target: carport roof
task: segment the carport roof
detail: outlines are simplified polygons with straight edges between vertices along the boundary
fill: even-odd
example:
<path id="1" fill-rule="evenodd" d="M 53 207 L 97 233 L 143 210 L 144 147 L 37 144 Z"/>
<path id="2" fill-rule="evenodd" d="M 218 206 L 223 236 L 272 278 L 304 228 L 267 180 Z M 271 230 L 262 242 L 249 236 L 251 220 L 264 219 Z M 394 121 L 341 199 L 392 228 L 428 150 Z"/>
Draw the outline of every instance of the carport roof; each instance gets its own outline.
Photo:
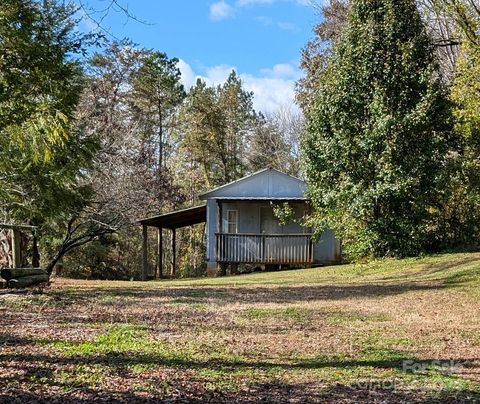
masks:
<path id="1" fill-rule="evenodd" d="M 179 210 L 160 215 L 155 216 L 139 220 L 139 223 L 143 225 L 161 228 L 179 228 L 206 222 L 206 205 L 202 205 L 194 207 Z"/>

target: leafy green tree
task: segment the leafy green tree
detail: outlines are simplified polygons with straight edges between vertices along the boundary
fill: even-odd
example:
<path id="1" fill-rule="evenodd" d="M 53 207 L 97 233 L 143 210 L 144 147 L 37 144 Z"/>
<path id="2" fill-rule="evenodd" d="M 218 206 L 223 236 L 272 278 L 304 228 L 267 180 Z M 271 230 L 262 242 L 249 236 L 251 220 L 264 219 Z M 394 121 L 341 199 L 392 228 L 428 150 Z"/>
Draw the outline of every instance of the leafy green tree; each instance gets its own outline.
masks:
<path id="1" fill-rule="evenodd" d="M 444 6 L 448 6 L 447 11 L 453 14 L 454 19 L 457 23 L 456 28 L 460 46 L 451 92 L 451 98 L 454 105 L 453 112 L 455 120 L 455 131 L 458 147 L 454 152 L 450 153 L 443 190 L 443 206 L 439 219 L 439 238 L 438 242 L 447 247 L 474 247 L 480 244 L 480 145 L 480 9 L 475 9 L 472 3 L 467 0 L 463 1 L 445 1 Z"/>
<path id="2" fill-rule="evenodd" d="M 158 176 L 158 166 L 157 143 L 151 145 L 151 138 L 145 135 L 145 119 L 149 119 L 132 103 L 132 99 L 137 95 L 131 85 L 132 79 L 152 56 L 152 51 L 136 47 L 128 40 L 114 42 L 100 52 L 94 54 L 87 64 L 88 79 L 79 104 L 77 118 L 79 124 L 86 133 L 94 133 L 98 139 L 99 147 L 95 154 L 92 166 L 89 170 L 88 180 L 93 192 L 90 202 L 89 214 L 79 219 L 87 222 L 91 212 L 95 213 L 96 222 L 106 224 L 115 230 L 115 235 L 98 238 L 83 248 L 79 248 L 64 260 L 64 274 L 80 273 L 94 277 L 99 277 L 99 271 L 94 268 L 101 265 L 104 276 L 117 274 L 118 278 L 135 277 L 141 274 L 140 262 L 138 256 L 142 241 L 138 226 L 135 222 L 138 218 L 159 213 L 177 207 L 183 200 L 177 187 L 173 186 L 170 181 L 164 181 L 165 175 Z"/>
<path id="3" fill-rule="evenodd" d="M 197 186 L 201 187 L 210 187 L 221 183 L 224 178 L 224 173 L 227 169 L 228 155 L 225 146 L 225 127 L 224 116 L 217 103 L 217 94 L 215 88 L 207 86 L 205 82 L 198 78 L 196 85 L 192 87 L 187 96 L 180 112 L 180 120 L 183 124 L 181 130 L 181 146 L 180 153 L 187 156 L 186 161 L 189 167 L 183 167 L 182 172 L 185 170 L 198 172 L 201 179 Z M 199 191 L 192 189 L 192 193 Z"/>
<path id="4" fill-rule="evenodd" d="M 253 106 L 253 93 L 246 91 L 243 87 L 243 83 L 234 70 L 232 70 L 225 83 L 217 88 L 218 106 L 224 117 L 224 144 L 228 158 L 226 162 L 227 166 L 224 173 L 224 181 L 229 182 L 244 176 L 246 171 L 245 160 L 245 148 L 248 137 L 251 132 L 256 116 Z"/>
<path id="5" fill-rule="evenodd" d="M 67 54 L 77 54 L 84 38 L 72 33 L 73 25 L 71 18 L 75 10 L 50 0 L 41 3 L 31 0 L 6 0 L 0 9 L 0 50 L 2 56 L 0 60 L 0 124 L 2 151 L 7 151 L 9 147 L 17 148 L 28 154 L 32 161 L 49 160 L 53 153 L 52 149 L 62 144 L 68 136 L 68 126 L 69 118 L 75 107 L 80 87 L 81 72 L 78 61 L 74 58 L 68 58 Z"/>
<path id="6" fill-rule="evenodd" d="M 439 82 L 432 44 L 427 34 L 414 0 L 356 0 L 351 3 L 347 26 L 338 43 L 333 49 L 332 58 L 321 82 L 317 87 L 312 107 L 306 109 L 307 133 L 303 146 L 310 192 L 316 211 L 315 224 L 321 228 L 332 227 L 343 240 L 347 252 L 351 257 L 417 254 L 425 247 L 430 222 L 437 200 L 437 178 L 444 164 L 449 130 L 449 105 Z"/>
<path id="7" fill-rule="evenodd" d="M 5 220 L 31 223 L 40 226 L 45 246 L 58 242 L 54 239 L 64 232 L 68 221 L 88 205 L 91 190 L 87 183 L 79 184 L 80 179 L 87 174 L 96 145 L 95 136 L 86 135 L 74 122 L 75 110 L 82 87 L 83 74 L 79 60 L 80 54 L 91 38 L 77 33 L 75 29 L 74 8 L 57 1 L 6 0 L 0 9 L 0 191 L 0 209 Z"/>

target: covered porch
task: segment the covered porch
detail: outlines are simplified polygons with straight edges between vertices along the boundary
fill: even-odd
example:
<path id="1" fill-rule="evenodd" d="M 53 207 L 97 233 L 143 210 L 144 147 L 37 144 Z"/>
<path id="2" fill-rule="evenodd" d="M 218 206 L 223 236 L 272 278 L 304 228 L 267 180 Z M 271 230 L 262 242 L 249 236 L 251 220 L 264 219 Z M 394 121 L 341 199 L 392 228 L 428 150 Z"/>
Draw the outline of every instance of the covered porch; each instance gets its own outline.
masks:
<path id="1" fill-rule="evenodd" d="M 231 265 L 235 268 L 238 264 L 261 265 L 309 265 L 314 263 L 314 250 L 315 245 L 311 229 L 302 226 L 302 218 L 310 212 L 310 207 L 306 198 L 230 197 L 211 198 L 208 202 L 208 239 L 207 253 L 208 259 L 208 271 L 210 275 L 217 273 L 225 273 L 226 266 Z M 287 204 L 292 210 L 293 215 L 290 222 L 281 224 L 274 212 L 274 205 Z"/>

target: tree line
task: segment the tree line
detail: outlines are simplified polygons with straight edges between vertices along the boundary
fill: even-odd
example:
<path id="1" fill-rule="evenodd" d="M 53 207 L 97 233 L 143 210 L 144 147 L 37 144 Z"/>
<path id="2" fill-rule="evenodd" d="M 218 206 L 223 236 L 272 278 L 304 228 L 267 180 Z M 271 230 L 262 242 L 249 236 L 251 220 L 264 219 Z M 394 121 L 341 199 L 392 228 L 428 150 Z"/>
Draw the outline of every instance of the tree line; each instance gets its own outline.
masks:
<path id="1" fill-rule="evenodd" d="M 177 59 L 157 50 L 143 48 L 126 39 L 110 41 L 97 32 L 85 33 L 78 28 L 78 4 L 52 0 L 5 0 L 0 7 L 0 212 L 2 221 L 38 225 L 43 264 L 50 273 L 57 266 L 65 275 L 127 279 L 139 275 L 141 241 L 136 219 L 198 204 L 197 194 L 270 165 L 286 173 L 306 177 L 314 211 L 308 222 L 319 231 L 331 227 L 342 240 L 347 258 L 414 255 L 454 248 L 477 247 L 479 242 L 480 12 L 475 0 L 332 0 L 320 9 L 323 17 L 314 28 L 314 37 L 301 52 L 301 66 L 306 74 L 297 84 L 297 100 L 303 115 L 287 109 L 264 115 L 253 108 L 253 94 L 247 91 L 234 70 L 221 85 L 209 85 L 200 79 L 190 88 L 183 87 Z M 199 225 L 180 231 L 178 244 L 180 261 L 178 276 L 204 274 L 204 229 Z M 167 249 L 165 263 L 171 254 Z"/>
<path id="2" fill-rule="evenodd" d="M 302 116 L 288 109 L 267 115 L 253 109 L 253 93 L 245 90 L 240 77 L 233 70 L 224 83 L 212 87 L 199 78 L 192 88 L 184 88 L 177 59 L 160 51 L 139 47 L 129 40 L 108 40 L 99 33 L 82 33 L 77 25 L 78 5 L 60 1 L 6 0 L 0 8 L 0 177 L 0 212 L 3 221 L 32 224 L 39 227 L 43 264 L 50 274 L 56 265 L 66 275 L 120 278 L 136 277 L 139 271 L 141 243 L 137 219 L 199 204 L 198 193 L 231 181 L 269 165 L 293 174 L 298 174 L 298 139 L 302 124 Z M 180 231 L 178 240 L 180 271 L 176 276 L 198 274 L 203 272 L 204 239 L 202 226 Z M 172 252 L 166 251 L 168 263 Z M 172 271 L 168 264 L 164 271 Z"/>

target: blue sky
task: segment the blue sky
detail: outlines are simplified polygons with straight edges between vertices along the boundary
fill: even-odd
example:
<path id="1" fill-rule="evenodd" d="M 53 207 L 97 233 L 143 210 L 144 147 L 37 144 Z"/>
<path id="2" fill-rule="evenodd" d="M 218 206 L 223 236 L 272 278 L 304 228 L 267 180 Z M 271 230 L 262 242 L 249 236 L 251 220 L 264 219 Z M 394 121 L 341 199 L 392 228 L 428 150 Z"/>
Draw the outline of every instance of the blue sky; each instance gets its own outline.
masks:
<path id="1" fill-rule="evenodd" d="M 224 81 L 229 72 L 234 68 L 240 75 L 246 88 L 255 92 L 255 108 L 265 111 L 292 106 L 294 94 L 294 82 L 302 75 L 298 67 L 301 49 L 312 35 L 312 27 L 319 18 L 310 0 L 119 0 L 120 4 L 127 6 L 130 12 L 147 24 L 142 24 L 127 18 L 124 13 L 111 10 L 102 24 L 117 38 L 128 37 L 141 46 L 166 52 L 171 57 L 178 57 L 181 61 L 179 65 L 182 72 L 182 80 L 187 87 L 193 84 L 197 77 L 202 77 L 210 84 L 218 84 Z M 104 9 L 111 0 L 88 0 L 91 7 L 96 10 Z"/>

